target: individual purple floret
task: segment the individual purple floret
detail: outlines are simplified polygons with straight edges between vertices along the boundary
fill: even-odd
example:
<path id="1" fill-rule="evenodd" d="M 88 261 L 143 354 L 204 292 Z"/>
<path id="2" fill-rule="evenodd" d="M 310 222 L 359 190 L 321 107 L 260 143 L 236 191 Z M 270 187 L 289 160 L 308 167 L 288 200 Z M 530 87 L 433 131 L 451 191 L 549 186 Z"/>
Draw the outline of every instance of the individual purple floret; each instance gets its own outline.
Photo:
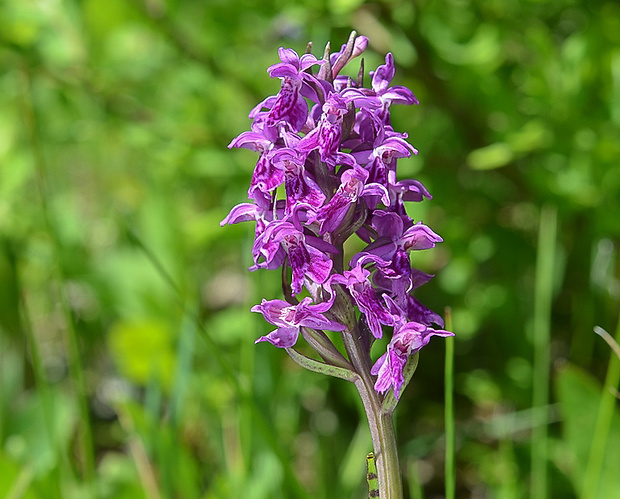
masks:
<path id="1" fill-rule="evenodd" d="M 318 149 L 322 161 L 333 169 L 336 164 L 344 164 L 352 167 L 355 163 L 353 158 L 339 150 L 341 146 L 343 118 L 347 112 L 347 102 L 338 93 L 333 93 L 328 99 L 322 107 L 322 114 L 317 126 L 312 130 L 302 139 L 298 145 L 299 151 L 308 152 Z"/>
<path id="2" fill-rule="evenodd" d="M 331 282 L 345 285 L 360 310 L 365 316 L 371 332 L 375 338 L 381 338 L 383 334 L 382 325 L 394 325 L 394 319 L 387 309 L 380 297 L 380 291 L 373 287 L 370 280 L 370 272 L 360 266 L 356 266 L 351 271 L 345 270 L 342 275 L 335 274 L 332 278 Z"/>
<path id="3" fill-rule="evenodd" d="M 292 148 L 284 147 L 275 152 L 272 157 L 272 161 L 274 165 L 283 171 L 284 177 L 286 200 L 286 209 L 287 213 L 291 213 L 293 208 L 301 204 L 305 204 L 310 206 L 316 210 L 323 206 L 326 198 L 320 187 L 313 178 L 306 170 L 305 165 L 305 155 Z"/>
<path id="4" fill-rule="evenodd" d="M 312 89 L 304 82 L 313 80 L 312 74 L 306 71 L 314 65 L 324 64 L 324 60 L 319 62 L 313 54 L 305 54 L 299 57 L 295 50 L 280 48 L 279 53 L 282 62 L 272 66 L 267 70 L 272 77 L 278 77 L 282 79 L 280 91 L 267 117 L 267 124 L 274 127 L 278 122 L 283 121 L 291 126 L 294 131 L 299 131 L 305 123 L 308 115 L 308 107 L 303 96 L 312 93 Z"/>
<path id="5" fill-rule="evenodd" d="M 282 300 L 263 300 L 261 304 L 251 308 L 252 312 L 261 312 L 266 320 L 278 328 L 265 336 L 260 337 L 256 342 L 267 341 L 278 347 L 287 348 L 294 346 L 300 333 L 300 328 L 303 326 L 315 329 L 329 329 L 335 331 L 341 331 L 345 329 L 343 325 L 329 319 L 322 314 L 330 308 L 331 303 L 325 303 L 313 305 L 311 297 L 307 297 L 296 305 L 292 305 Z"/>
<path id="6" fill-rule="evenodd" d="M 394 318 L 394 333 L 385 353 L 377 360 L 370 372 L 378 377 L 374 387 L 378 392 L 383 393 L 392 388 L 394 389 L 394 396 L 399 399 L 401 388 L 404 382 L 403 370 L 410 356 L 418 351 L 424 346 L 428 344 L 432 336 L 454 336 L 452 332 L 433 328 L 418 322 L 409 321 L 406 314 L 396 304 L 391 298 L 385 295 L 385 299 Z"/>
<path id="7" fill-rule="evenodd" d="M 340 73 L 343 68 L 367 49 L 368 39 L 354 33 L 338 52 L 329 54 L 329 47 L 320 61 L 310 52 L 300 55 L 291 49 L 279 48 L 280 61 L 267 69 L 270 76 L 281 80 L 277 94 L 267 97 L 250 112 L 251 127 L 232 141 L 228 147 L 250 149 L 259 154 L 248 192 L 248 201 L 234 207 L 221 225 L 254 220 L 256 228 L 252 251 L 254 263 L 250 269 L 281 269 L 283 299 L 264 300 L 252 309 L 278 328 L 258 339 L 286 349 L 294 360 L 311 369 L 332 374 L 327 365 L 359 375 L 373 363 L 370 359 L 372 342 L 389 334 L 388 349 L 374 364 L 376 398 L 392 388 L 397 399 L 406 384 L 402 373 L 410 357 L 428 343 L 431 336 L 449 336 L 439 315 L 424 306 L 412 293 L 433 276 L 411 267 L 412 252 L 432 248 L 443 240 L 426 225 L 408 215 L 407 204 L 432 199 L 421 181 L 398 177 L 398 160 L 419 153 L 404 133 L 393 130 L 389 108 L 395 104 L 419 104 L 410 89 L 392 84 L 395 74 L 394 58 L 388 53 L 383 64 L 370 73 L 370 87 L 363 87 L 363 70 L 356 79 Z M 301 333 L 322 360 L 309 359 L 293 352 Z M 344 242 L 357 235 L 365 245 L 356 255 L 348 253 Z M 348 359 L 333 344 L 324 330 L 338 332 L 342 337 Z"/>

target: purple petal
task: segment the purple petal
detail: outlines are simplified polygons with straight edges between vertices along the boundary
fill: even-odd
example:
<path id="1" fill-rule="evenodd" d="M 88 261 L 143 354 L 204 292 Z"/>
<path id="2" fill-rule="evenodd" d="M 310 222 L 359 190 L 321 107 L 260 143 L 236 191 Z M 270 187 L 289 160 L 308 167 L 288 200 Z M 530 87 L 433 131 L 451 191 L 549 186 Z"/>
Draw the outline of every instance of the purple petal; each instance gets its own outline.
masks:
<path id="1" fill-rule="evenodd" d="M 335 246 L 328 242 L 314 236 L 306 236 L 306 243 L 324 253 L 338 254 L 338 250 Z"/>
<path id="2" fill-rule="evenodd" d="M 375 196 L 381 199 L 382 202 L 389 207 L 390 201 L 389 193 L 386 187 L 378 183 L 370 183 L 365 186 L 362 195 L 365 199 L 368 196 Z"/>
<path id="3" fill-rule="evenodd" d="M 269 300 L 263 299 L 261 304 L 253 306 L 250 311 L 254 312 L 261 313 L 265 319 L 273 325 L 285 327 L 290 326 L 294 324 L 295 306 L 291 305 L 287 302 L 279 299 Z"/>
<path id="4" fill-rule="evenodd" d="M 327 232 L 333 232 L 340 226 L 352 203 L 357 197 L 353 198 L 339 189 L 329 202 L 322 207 L 317 213 L 315 220 L 320 221 L 320 225 L 319 234 L 321 235 Z"/>
<path id="5" fill-rule="evenodd" d="M 392 86 L 387 91 L 383 92 L 381 96 L 383 100 L 392 103 L 410 105 L 415 104 L 419 104 L 419 102 L 412 92 L 407 87 L 401 86 Z"/>
<path id="6" fill-rule="evenodd" d="M 252 131 L 245 131 L 233 140 L 228 146 L 230 148 L 246 148 L 261 153 L 269 149 L 272 144 L 272 142 L 263 135 Z"/>
<path id="7" fill-rule="evenodd" d="M 283 327 L 275 330 L 266 335 L 259 338 L 255 341 L 255 344 L 264 341 L 268 341 L 273 345 L 280 348 L 289 348 L 295 345 L 299 335 L 299 327 Z"/>
<path id="8" fill-rule="evenodd" d="M 385 65 L 378 66 L 377 70 L 372 73 L 372 88 L 378 93 L 382 93 L 386 91 L 395 73 L 394 62 L 392 54 L 388 53 L 385 57 Z"/>
<path id="9" fill-rule="evenodd" d="M 250 198 L 254 198 L 254 191 L 257 190 L 264 194 L 271 192 L 284 182 L 284 172 L 273 165 L 271 161 L 267 155 L 262 155 L 259 159 L 255 167 L 253 175 L 248 192 Z"/>
<path id="10" fill-rule="evenodd" d="M 313 281 L 321 284 L 327 281 L 333 265 L 332 260 L 326 255 L 320 251 L 308 245 L 307 248 L 310 259 L 307 266 L 306 272 Z"/>
<path id="11" fill-rule="evenodd" d="M 417 250 L 428 249 L 434 247 L 436 243 L 443 241 L 443 239 L 424 224 L 418 223 L 408 229 L 397 242 L 404 250 Z"/>
<path id="12" fill-rule="evenodd" d="M 278 51 L 280 59 L 284 63 L 290 64 L 298 68 L 299 68 L 299 63 L 300 59 L 297 53 L 293 49 L 280 47 Z"/>
<path id="13" fill-rule="evenodd" d="M 403 371 L 405 365 L 407 361 L 407 357 L 403 356 L 392 350 L 388 350 L 386 358 L 377 373 L 377 380 L 375 384 L 375 390 L 380 393 L 384 393 L 393 387 L 395 397 L 398 399 L 400 395 L 400 390 L 404 382 Z"/>
<path id="14" fill-rule="evenodd" d="M 322 316 L 318 315 L 310 315 L 301 320 L 300 323 L 301 326 L 309 327 L 315 329 L 335 331 L 342 331 L 346 329 L 345 326 L 335 321 L 330 320 Z"/>
<path id="15" fill-rule="evenodd" d="M 273 106 L 267 117 L 267 124 L 270 126 L 275 126 L 279 120 L 284 120 L 290 124 L 295 131 L 299 131 L 305 123 L 308 115 L 308 107 L 306 102 L 300 94 L 301 80 L 287 76 L 282 81 L 281 89 Z"/>
<path id="16" fill-rule="evenodd" d="M 314 65 L 323 65 L 326 61 L 322 60 L 318 60 L 313 54 L 303 54 L 300 59 L 300 72 L 305 70 Z"/>
<path id="17" fill-rule="evenodd" d="M 407 179 L 398 182 L 395 184 L 390 185 L 390 190 L 398 197 L 404 201 L 413 201 L 418 202 L 423 200 L 423 198 L 431 199 L 432 197 L 422 183 L 416 180 L 411 179 Z"/>
<path id="18" fill-rule="evenodd" d="M 387 357 L 387 352 L 380 357 L 379 358 L 372 367 L 371 370 L 371 374 L 376 376 L 379 372 L 385 361 Z"/>
<path id="19" fill-rule="evenodd" d="M 422 323 L 428 326 L 432 326 L 433 324 L 437 324 L 441 327 L 444 327 L 444 322 L 441 316 L 422 304 L 419 300 L 408 294 L 406 311 L 408 320 Z"/>
<path id="20" fill-rule="evenodd" d="M 315 210 L 322 206 L 325 201 L 325 196 L 318 185 L 304 169 L 301 174 L 285 173 L 285 190 L 287 197 L 287 211 L 290 212 L 294 206 L 300 203 L 304 203 L 309 205 Z"/>
<path id="21" fill-rule="evenodd" d="M 389 325 L 393 325 L 393 319 L 382 304 L 374 288 L 368 283 L 361 283 L 352 287 L 350 291 L 361 312 L 365 314 L 369 327 L 374 337 L 379 339 L 383 336 L 382 324 Z"/>
<path id="22" fill-rule="evenodd" d="M 418 351 L 429 343 L 432 336 L 441 336 L 443 337 L 454 336 L 454 333 L 443 330 L 436 330 L 416 322 L 407 322 L 402 326 L 394 336 L 391 343 L 395 347 L 405 349 L 408 355 Z"/>
<path id="23" fill-rule="evenodd" d="M 242 203 L 237 205 L 233 207 L 228 215 L 225 219 L 220 222 L 220 226 L 223 226 L 227 224 L 235 224 L 239 222 L 246 221 L 256 220 L 257 216 L 257 206 L 254 204 L 246 203 Z"/>
<path id="24" fill-rule="evenodd" d="M 265 108 L 270 109 L 273 105 L 276 99 L 276 96 L 269 96 L 254 107 L 249 114 L 249 118 L 254 119 L 258 117 L 264 107 Z"/>
<path id="25" fill-rule="evenodd" d="M 288 78 L 296 80 L 300 80 L 299 74 L 297 68 L 291 64 L 285 63 L 279 63 L 269 67 L 268 70 L 269 73 L 272 78 Z"/>
<path id="26" fill-rule="evenodd" d="M 380 210 L 376 210 L 372 218 L 371 225 L 376 230 L 380 237 L 388 237 L 394 240 L 401 237 L 403 234 L 404 226 L 402 218 L 398 214 Z"/>

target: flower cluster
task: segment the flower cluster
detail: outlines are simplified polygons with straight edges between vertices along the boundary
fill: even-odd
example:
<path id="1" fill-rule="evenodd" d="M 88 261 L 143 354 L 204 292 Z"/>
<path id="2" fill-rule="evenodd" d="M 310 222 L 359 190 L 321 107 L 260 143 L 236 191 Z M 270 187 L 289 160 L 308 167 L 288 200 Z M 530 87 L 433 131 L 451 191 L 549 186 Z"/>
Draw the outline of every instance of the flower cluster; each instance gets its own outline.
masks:
<path id="1" fill-rule="evenodd" d="M 267 69 L 271 77 L 282 80 L 279 93 L 264 100 L 251 111 L 251 130 L 242 133 L 228 146 L 252 149 L 259 155 L 248 192 L 249 202 L 235 206 L 221 224 L 252 220 L 256 223 L 252 270 L 284 268 L 283 290 L 286 300 L 265 300 L 251 309 L 260 313 L 277 329 L 258 339 L 288 349 L 294 346 L 303 330 L 358 331 L 366 336 L 368 356 L 373 339 L 382 337 L 384 330 L 393 330 L 386 352 L 372 367 L 371 373 L 377 376 L 375 390 L 382 394 L 392 388 L 397 399 L 404 383 L 403 370 L 408 358 L 428 343 L 432 335 L 448 336 L 453 334 L 444 330 L 441 317 L 424 306 L 410 293 L 433 277 L 410 266 L 410 251 L 433 248 L 442 239 L 427 226 L 410 218 L 405 209 L 405 202 L 432 198 L 420 181 L 397 179 L 397 160 L 418 152 L 407 140 L 407 134 L 396 132 L 390 123 L 391 104 L 418 104 L 417 99 L 407 87 L 390 85 L 395 73 L 393 57 L 388 52 L 384 64 L 372 71 L 370 88 L 363 87 L 363 61 L 357 79 L 340 75 L 341 68 L 366 49 L 367 38 L 353 34 L 337 53 L 326 52 L 321 61 L 309 52 L 300 56 L 291 49 L 279 48 L 280 62 Z M 351 325 L 341 318 L 346 315 L 335 310 L 338 292 L 360 311 Z M 344 265 L 344 242 L 355 233 L 367 245 Z"/>

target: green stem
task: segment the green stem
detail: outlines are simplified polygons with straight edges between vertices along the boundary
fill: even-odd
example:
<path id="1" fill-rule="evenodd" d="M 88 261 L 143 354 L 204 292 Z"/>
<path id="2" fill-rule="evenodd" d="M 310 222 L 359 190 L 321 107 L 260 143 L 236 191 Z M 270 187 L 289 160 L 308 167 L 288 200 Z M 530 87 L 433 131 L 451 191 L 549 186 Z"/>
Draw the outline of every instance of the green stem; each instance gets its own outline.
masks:
<path id="1" fill-rule="evenodd" d="M 339 285 L 334 285 L 333 289 L 336 295 L 333 309 L 338 321 L 347 326 L 347 330 L 342 333 L 343 340 L 348 359 L 357 375 L 353 381 L 357 389 L 363 404 L 369 426 L 375 458 L 379 485 L 380 499 L 403 499 L 402 482 L 392 408 L 388 411 L 383 411 L 383 398 L 374 390 L 374 379 L 370 372 L 370 356 L 369 347 L 363 343 L 363 335 L 360 331 L 352 301 Z M 344 249 L 342 243 L 338 244 L 339 252 L 333 257 L 334 267 L 337 271 L 342 272 Z"/>
<path id="2" fill-rule="evenodd" d="M 349 327 L 342 335 L 349 360 L 358 375 L 354 382 L 363 403 L 370 430 L 376 462 L 380 495 L 380 499 L 402 499 L 403 495 L 402 486 L 393 416 L 391 412 L 385 413 L 382 408 L 382 399 L 374 388 L 374 381 L 370 371 L 370 358 L 367 350 L 362 343 L 362 337 L 360 333 L 350 300 L 341 290 L 337 288 L 336 309 L 342 312 L 340 320 Z"/>
<path id="3" fill-rule="evenodd" d="M 311 371 L 336 377 L 349 381 L 354 382 L 357 376 L 351 369 L 338 367 L 333 365 L 320 362 L 305 356 L 293 348 L 285 348 L 292 360 L 302 367 Z"/>
<path id="4" fill-rule="evenodd" d="M 445 342 L 446 349 L 445 356 L 444 391 L 445 405 L 445 439 L 446 443 L 445 454 L 445 493 L 446 499 L 455 499 L 455 484 L 456 480 L 455 463 L 455 429 L 453 397 L 454 346 L 454 337 L 446 337 Z M 446 330 L 453 331 L 452 325 L 451 312 L 448 307 L 445 312 L 446 326 Z"/>
<path id="5" fill-rule="evenodd" d="M 351 370 L 352 366 L 342 355 L 323 331 L 305 327 L 301 327 L 301 334 L 308 343 L 325 361 L 334 366 L 349 370 Z"/>
<path id="6" fill-rule="evenodd" d="M 402 499 L 402 483 L 400 471 L 396 437 L 392 414 L 384 414 L 381 410 L 381 402 L 375 390 L 368 370 L 362 374 L 354 382 L 362 400 L 368 421 L 375 454 L 380 495 L 380 499 Z"/>

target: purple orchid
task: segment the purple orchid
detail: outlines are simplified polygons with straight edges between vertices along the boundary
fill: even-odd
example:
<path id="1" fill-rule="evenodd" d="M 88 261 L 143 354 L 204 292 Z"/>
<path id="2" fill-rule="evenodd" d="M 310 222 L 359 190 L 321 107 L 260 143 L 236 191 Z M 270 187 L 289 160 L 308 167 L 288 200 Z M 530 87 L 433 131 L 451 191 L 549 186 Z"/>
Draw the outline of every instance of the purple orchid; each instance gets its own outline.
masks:
<path id="1" fill-rule="evenodd" d="M 303 138 L 299 144 L 299 150 L 308 152 L 318 148 L 321 160 L 332 168 L 337 164 L 346 164 L 353 166 L 355 163 L 354 159 L 347 154 L 339 151 L 342 137 L 342 128 L 343 118 L 347 111 L 347 101 L 337 93 L 333 93 L 328 99 L 322 107 L 322 114 L 318 125 Z"/>
<path id="2" fill-rule="evenodd" d="M 378 339 L 383 336 L 382 325 L 393 325 L 394 321 L 393 317 L 388 311 L 379 296 L 378 292 L 372 285 L 369 279 L 370 271 L 364 269 L 360 266 L 356 266 L 351 271 L 345 270 L 342 275 L 334 274 L 331 279 L 331 283 L 337 283 L 345 285 L 362 313 L 365 314 L 366 320 L 374 337 Z"/>
<path id="3" fill-rule="evenodd" d="M 257 132 L 251 131 L 247 131 L 242 133 L 229 144 L 228 148 L 246 148 L 258 152 L 260 155 L 254 171 L 248 192 L 249 199 L 255 198 L 257 190 L 263 194 L 267 194 L 275 189 L 284 181 L 284 174 L 274 166 L 270 157 L 270 153 L 274 146 L 274 141 Z"/>
<path id="4" fill-rule="evenodd" d="M 437 242 L 442 242 L 441 238 L 428 227 L 420 223 L 413 224 L 405 230 L 403 218 L 395 213 L 382 210 L 376 210 L 372 221 L 372 225 L 379 237 L 351 260 L 351 266 L 372 263 L 384 277 L 393 281 L 393 291 L 399 302 L 404 300 L 406 294 L 413 288 L 412 271 L 408 251 L 413 250 L 419 250 L 433 248 Z"/>
<path id="5" fill-rule="evenodd" d="M 429 343 L 431 336 L 451 336 L 439 315 L 423 305 L 413 293 L 433 276 L 411 267 L 411 251 L 432 248 L 443 239 L 427 226 L 408 217 L 406 203 L 432 199 L 421 181 L 397 178 L 397 160 L 419 153 L 407 140 L 408 134 L 394 131 L 390 119 L 391 104 L 418 104 L 413 92 L 405 87 L 391 84 L 395 74 L 394 58 L 388 53 L 383 64 L 371 73 L 371 88 L 364 88 L 361 71 L 354 80 L 340 71 L 368 47 L 368 39 L 353 32 L 340 51 L 331 54 L 328 46 L 321 61 L 309 52 L 300 56 L 291 49 L 279 48 L 280 62 L 268 67 L 269 76 L 282 80 L 278 94 L 266 98 L 250 111 L 251 130 L 241 133 L 228 147 L 250 149 L 259 154 L 248 192 L 249 202 L 241 202 L 222 220 L 221 225 L 253 220 L 256 225 L 252 269 L 281 270 L 283 299 L 264 300 L 252 308 L 277 328 L 256 340 L 284 348 L 294 361 L 308 369 L 353 381 L 364 402 L 375 449 L 381 497 L 402 497 L 398 480 L 387 479 L 393 469 L 398 474 L 397 452 L 383 452 L 386 445 L 396 446 L 390 416 L 412 372 L 406 368 L 409 358 Z M 367 245 L 346 263 L 345 242 L 355 234 Z M 388 350 L 373 364 L 371 357 L 372 342 L 389 334 Z M 321 360 L 307 356 L 293 348 L 301 336 Z M 324 330 L 338 333 L 344 348 L 337 348 Z M 393 388 L 394 397 L 385 396 Z"/>
<path id="6" fill-rule="evenodd" d="M 253 251 L 255 255 L 255 264 L 259 256 L 263 256 L 266 261 L 262 264 L 256 264 L 256 268 L 264 267 L 270 269 L 281 267 L 286 257 L 292 271 L 292 288 L 294 293 L 300 293 L 302 289 L 304 280 L 306 277 L 320 284 L 324 283 L 329 277 L 333 263 L 325 250 L 338 251 L 328 243 L 312 236 L 306 236 L 291 222 L 284 220 L 272 222 L 266 229 L 260 238 L 256 240 Z"/>
<path id="7" fill-rule="evenodd" d="M 280 348 L 291 348 L 297 341 L 301 327 L 306 327 L 316 329 L 336 331 L 343 331 L 345 326 L 324 316 L 325 312 L 329 309 L 332 303 L 324 303 L 312 305 L 312 298 L 306 297 L 298 305 L 292 305 L 285 301 L 277 299 L 271 300 L 263 299 L 261 304 L 253 306 L 251 311 L 261 313 L 267 321 L 276 326 L 277 329 L 268 334 L 257 339 L 255 343 L 267 341 Z"/>
<path id="8" fill-rule="evenodd" d="M 361 197 L 378 197 L 382 199 L 384 203 L 389 204 L 389 195 L 385 186 L 378 183 L 366 183 L 369 176 L 368 171 L 358 166 L 344 171 L 341 176 L 341 184 L 331 200 L 324 205 L 318 212 L 315 219 L 320 222 L 319 234 L 321 235 L 327 232 L 335 232 L 341 224 L 346 214 L 354 204 Z"/>
<path id="9" fill-rule="evenodd" d="M 454 333 L 440 329 L 435 329 L 419 322 L 409 321 L 406 315 L 390 297 L 383 296 L 394 318 L 394 333 L 385 353 L 377 360 L 370 372 L 378 377 L 374 387 L 378 392 L 384 393 L 392 387 L 397 400 L 400 396 L 400 391 L 404 381 L 403 371 L 409 357 L 428 344 L 432 336 L 453 336 Z"/>
<path id="10" fill-rule="evenodd" d="M 286 200 L 286 212 L 290 214 L 294 206 L 301 204 L 306 204 L 317 210 L 322 206 L 326 198 L 320 187 L 305 168 L 305 155 L 292 148 L 285 147 L 278 150 L 273 154 L 272 159 L 274 166 L 282 170 L 284 177 Z"/>
<path id="11" fill-rule="evenodd" d="M 280 91 L 267 116 L 267 124 L 274 127 L 279 121 L 283 120 L 289 124 L 294 131 L 299 131 L 305 123 L 308 115 L 308 106 L 304 98 L 304 94 L 315 95 L 310 87 L 304 83 L 305 80 L 316 81 L 307 70 L 314 65 L 321 65 L 325 61 L 318 61 L 313 54 L 305 54 L 299 57 L 295 50 L 280 48 L 279 53 L 282 62 L 271 66 L 268 70 L 271 77 L 279 77 L 282 81 Z"/>
<path id="12" fill-rule="evenodd" d="M 370 73 L 372 80 L 372 89 L 381 100 L 388 105 L 392 103 L 405 104 L 419 104 L 419 102 L 411 91 L 411 90 L 403 86 L 389 86 L 395 74 L 394 58 L 392 54 L 388 53 L 385 57 L 385 64 L 378 67 L 376 71 Z"/>
<path id="13" fill-rule="evenodd" d="M 249 200 L 234 207 L 221 225 L 253 220 L 256 224 L 252 269 L 282 269 L 282 288 L 285 300 L 266 300 L 253 308 L 278 329 L 258 339 L 286 349 L 296 344 L 302 327 L 307 341 L 325 363 L 291 354 L 296 362 L 321 372 L 333 365 L 357 375 L 370 364 L 370 345 L 387 331 L 391 336 L 387 351 L 374 365 L 372 374 L 377 376 L 375 397 L 392 387 L 397 398 L 403 387 L 403 369 L 409 356 L 427 344 L 431 336 L 448 336 L 440 316 L 423 305 L 412 293 L 433 276 L 411 267 L 411 251 L 432 248 L 443 239 L 427 226 L 408 217 L 406 203 L 432 199 L 421 181 L 397 178 L 397 161 L 419 152 L 407 140 L 407 134 L 395 131 L 390 122 L 390 105 L 419 103 L 407 87 L 391 85 L 396 71 L 392 54 L 387 54 L 384 63 L 371 73 L 371 88 L 363 88 L 361 76 L 354 80 L 340 71 L 367 48 L 369 39 L 353 34 L 340 50 L 319 60 L 309 52 L 300 56 L 291 49 L 279 49 L 280 62 L 268 67 L 269 76 L 282 80 L 278 95 L 267 97 L 250 112 L 251 130 L 242 133 L 230 143 L 230 148 L 247 148 L 259 154 L 248 192 Z M 345 264 L 345 241 L 356 233 L 367 245 Z M 359 352 L 347 361 L 323 331 L 340 332 L 348 354 Z M 303 292 L 311 296 L 298 297 Z"/>
<path id="14" fill-rule="evenodd" d="M 419 181 L 412 179 L 408 179 L 396 182 L 393 178 L 392 172 L 388 172 L 388 189 L 390 197 L 390 209 L 399 215 L 403 218 L 407 217 L 404 201 L 422 201 L 424 198 L 431 199 L 432 197 L 423 185 Z"/>

